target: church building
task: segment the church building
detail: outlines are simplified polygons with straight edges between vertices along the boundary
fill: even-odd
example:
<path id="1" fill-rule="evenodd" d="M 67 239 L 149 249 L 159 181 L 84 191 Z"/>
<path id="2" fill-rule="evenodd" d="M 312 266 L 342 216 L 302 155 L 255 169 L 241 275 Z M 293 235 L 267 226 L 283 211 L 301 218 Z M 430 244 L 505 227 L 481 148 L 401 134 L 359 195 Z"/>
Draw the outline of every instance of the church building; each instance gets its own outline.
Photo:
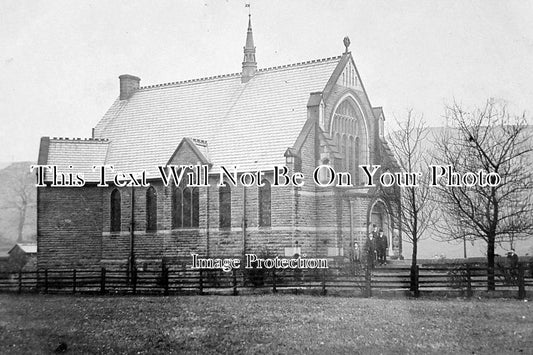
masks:
<path id="1" fill-rule="evenodd" d="M 382 228 L 389 239 L 389 257 L 400 258 L 402 254 L 401 233 L 399 227 L 399 193 L 398 188 L 366 185 L 367 177 L 359 165 L 380 165 L 379 172 L 397 171 L 398 167 L 384 137 L 384 116 L 382 108 L 371 105 L 349 47 L 349 38 L 344 39 L 345 52 L 339 56 L 267 68 L 258 68 L 250 18 L 248 26 L 241 72 L 197 79 L 140 87 L 141 78 L 131 75 L 120 75 L 119 96 L 93 130 L 91 138 L 57 138 L 45 137 L 41 138 L 38 165 L 56 166 L 56 175 L 48 168 L 44 177 L 47 186 L 38 188 L 37 209 L 38 268 L 70 267 L 85 268 L 112 265 L 191 265 L 191 253 L 210 258 L 241 257 L 248 253 L 272 257 L 301 256 L 346 262 L 360 256 L 372 223 Z M 194 187 L 162 183 L 159 167 L 173 166 L 208 166 L 208 186 Z M 144 172 L 148 186 L 123 186 L 109 180 L 101 187 L 100 171 L 92 166 L 113 166 L 114 171 L 135 174 Z M 320 165 L 331 166 L 336 172 L 350 172 L 350 186 L 321 186 L 313 181 L 313 172 Z M 264 172 L 260 186 L 218 185 L 223 167 L 241 174 Z M 300 171 L 304 177 L 304 185 L 273 186 L 275 166 L 287 168 L 287 175 Z M 51 186 L 58 173 L 64 181 L 70 172 L 83 176 L 84 186 Z"/>

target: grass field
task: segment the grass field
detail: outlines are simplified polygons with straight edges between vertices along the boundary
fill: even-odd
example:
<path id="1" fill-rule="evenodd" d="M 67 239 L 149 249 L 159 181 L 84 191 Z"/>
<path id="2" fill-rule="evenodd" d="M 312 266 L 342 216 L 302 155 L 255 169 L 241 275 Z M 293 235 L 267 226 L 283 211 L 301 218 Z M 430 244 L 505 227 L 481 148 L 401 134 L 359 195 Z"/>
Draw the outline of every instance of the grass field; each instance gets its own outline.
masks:
<path id="1" fill-rule="evenodd" d="M 33 354 L 53 352 L 61 342 L 67 344 L 67 353 L 202 353 L 239 353 L 260 354 L 285 353 L 296 354 L 421 353 L 465 353 L 472 354 L 533 353 L 533 311 L 531 302 L 512 300 L 410 299 L 373 299 L 280 295 L 249 296 L 119 297 L 58 296 L 50 295 L 4 295 L 0 296 L 0 354 L 23 353 Z"/>

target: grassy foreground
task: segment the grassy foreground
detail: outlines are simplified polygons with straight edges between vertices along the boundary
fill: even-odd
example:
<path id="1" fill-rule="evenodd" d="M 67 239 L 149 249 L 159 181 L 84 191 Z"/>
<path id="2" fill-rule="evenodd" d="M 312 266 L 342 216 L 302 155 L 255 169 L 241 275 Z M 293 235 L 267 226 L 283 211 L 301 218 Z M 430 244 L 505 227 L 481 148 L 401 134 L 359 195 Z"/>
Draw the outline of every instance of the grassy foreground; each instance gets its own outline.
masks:
<path id="1" fill-rule="evenodd" d="M 377 353 L 467 353 L 472 354 L 533 353 L 533 313 L 531 302 L 512 300 L 443 300 L 372 299 L 280 295 L 249 296 L 119 297 L 58 296 L 50 295 L 4 295 L 0 296 L 0 353 L 51 353 L 63 342 L 68 345 L 67 353 L 248 353 L 253 354 L 291 353 L 340 354 Z"/>

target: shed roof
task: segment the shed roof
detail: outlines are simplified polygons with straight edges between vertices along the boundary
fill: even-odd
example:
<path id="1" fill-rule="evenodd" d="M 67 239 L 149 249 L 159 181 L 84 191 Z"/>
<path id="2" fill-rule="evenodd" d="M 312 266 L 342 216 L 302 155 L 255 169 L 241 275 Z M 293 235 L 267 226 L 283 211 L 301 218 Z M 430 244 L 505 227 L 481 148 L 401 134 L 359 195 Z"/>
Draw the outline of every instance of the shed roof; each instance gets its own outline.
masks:
<path id="1" fill-rule="evenodd" d="M 15 249 L 18 247 L 19 248 L 24 252 L 28 254 L 33 254 L 37 253 L 37 244 L 33 243 L 17 243 L 14 247 L 9 250 L 8 254 L 9 254 Z"/>

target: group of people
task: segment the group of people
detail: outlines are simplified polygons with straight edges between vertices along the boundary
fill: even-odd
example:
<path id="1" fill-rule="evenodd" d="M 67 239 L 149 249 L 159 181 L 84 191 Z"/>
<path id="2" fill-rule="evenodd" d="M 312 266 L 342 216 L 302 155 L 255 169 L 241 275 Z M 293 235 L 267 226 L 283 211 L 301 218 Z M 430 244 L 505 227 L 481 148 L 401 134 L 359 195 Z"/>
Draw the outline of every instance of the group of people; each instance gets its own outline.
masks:
<path id="1" fill-rule="evenodd" d="M 377 230 L 377 226 L 373 223 L 373 229 L 369 234 L 366 241 L 367 263 L 373 268 L 376 263 L 380 265 L 386 265 L 387 261 L 386 258 L 388 246 L 388 238 L 384 234 L 382 229 Z"/>

